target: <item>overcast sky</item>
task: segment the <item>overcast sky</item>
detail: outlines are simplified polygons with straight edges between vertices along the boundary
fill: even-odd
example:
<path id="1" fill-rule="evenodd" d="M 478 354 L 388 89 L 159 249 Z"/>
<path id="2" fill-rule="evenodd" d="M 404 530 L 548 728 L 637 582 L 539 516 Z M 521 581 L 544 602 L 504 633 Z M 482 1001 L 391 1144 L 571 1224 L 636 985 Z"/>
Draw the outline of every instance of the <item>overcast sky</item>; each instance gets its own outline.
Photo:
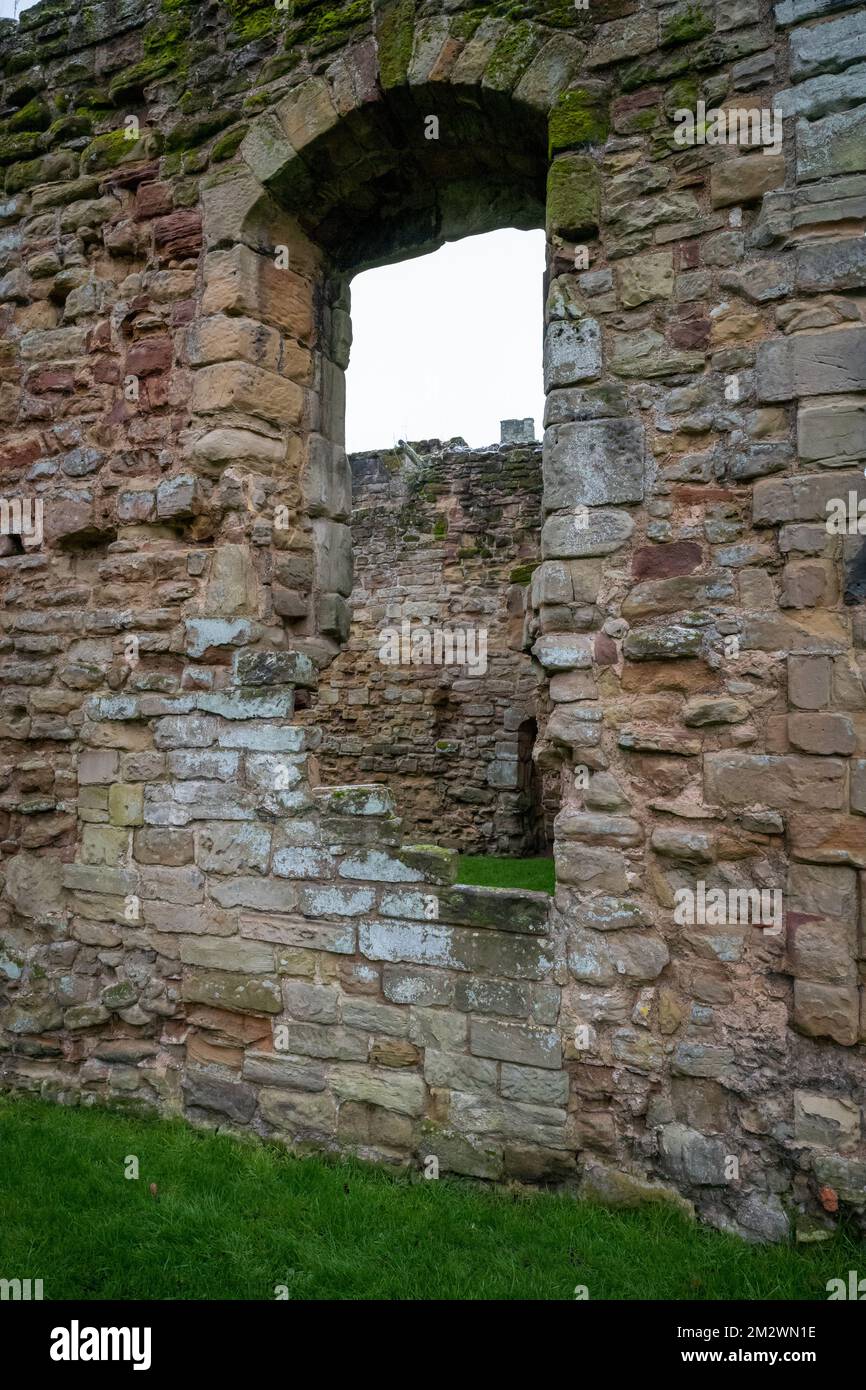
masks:
<path id="1" fill-rule="evenodd" d="M 30 8 L 32 4 L 36 3 L 36 0 L 17 0 L 17 5 L 15 0 L 0 0 L 0 18 L 15 18 L 23 10 Z"/>
<path id="2" fill-rule="evenodd" d="M 532 416 L 539 432 L 543 410 L 542 371 L 542 281 L 544 266 L 544 233 L 509 229 L 452 242 L 430 255 L 361 273 L 352 282 L 353 347 L 347 377 L 347 450 L 352 451 L 392 446 L 398 439 L 448 438 L 460 434 L 474 447 L 498 442 L 500 419 Z"/>
<path id="3" fill-rule="evenodd" d="M 347 378 L 347 450 L 352 451 L 392 446 L 399 439 L 449 438 L 460 434 L 474 447 L 498 442 L 500 419 L 533 416 L 539 438 L 543 407 L 541 357 L 543 233 L 508 229 L 451 243 L 430 255 L 362 273 L 352 283 L 353 348 Z M 0 17 L 15 17 L 17 0 L 0 0 Z M 17 13 L 30 7 L 34 0 L 18 0 Z"/>

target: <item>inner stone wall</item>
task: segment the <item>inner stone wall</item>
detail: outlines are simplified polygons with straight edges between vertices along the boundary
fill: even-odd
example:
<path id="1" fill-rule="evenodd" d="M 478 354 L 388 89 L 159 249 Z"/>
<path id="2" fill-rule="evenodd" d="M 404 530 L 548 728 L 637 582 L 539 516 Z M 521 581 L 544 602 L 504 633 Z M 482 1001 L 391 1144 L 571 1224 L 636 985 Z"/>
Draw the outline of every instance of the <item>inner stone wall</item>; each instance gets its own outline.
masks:
<path id="1" fill-rule="evenodd" d="M 88 6 L 44 2 L 0 29 L 0 471 L 4 491 L 0 660 L 2 1084 L 81 1104 L 98 1098 L 415 1166 L 435 1151 L 453 1171 L 570 1181 L 609 1200 L 686 1199 L 712 1224 L 756 1238 L 823 1235 L 838 1213 L 866 1211 L 866 892 L 866 629 L 864 623 L 866 172 L 863 7 L 840 0 L 557 3 L 461 7 L 432 0 L 278 9 L 268 0 L 107 0 Z M 345 641 L 352 584 L 351 480 L 343 445 L 352 274 L 478 230 L 546 225 L 542 564 L 532 574 L 527 635 L 553 707 L 536 760 L 565 789 L 554 827 L 555 900 L 455 890 L 453 852 L 405 843 L 387 790 L 321 787 L 318 731 L 296 715 Z M 677 115 L 699 104 L 781 113 L 784 137 L 776 150 L 676 138 Z M 738 917 L 738 899 L 765 890 L 782 894 L 782 921 Z M 724 912 L 705 911 L 709 891 L 721 890 Z"/>
<path id="2" fill-rule="evenodd" d="M 323 780 L 344 783 L 373 780 L 388 785 L 397 798 L 407 833 L 470 853 L 531 854 L 545 851 L 558 805 L 558 776 L 548 777 L 546 812 L 542 777 L 531 758 L 537 729 L 546 719 L 546 690 L 529 652 L 528 603 L 530 576 L 540 560 L 541 447 L 508 445 L 473 451 L 459 441 L 444 445 L 434 441 L 388 452 L 352 455 L 352 529 L 356 569 L 350 634 L 344 649 L 323 674 L 308 718 L 324 729 L 319 759 Z M 469 643 L 470 666 L 435 664 L 423 650 L 425 624 L 430 642 L 436 633 Z"/>

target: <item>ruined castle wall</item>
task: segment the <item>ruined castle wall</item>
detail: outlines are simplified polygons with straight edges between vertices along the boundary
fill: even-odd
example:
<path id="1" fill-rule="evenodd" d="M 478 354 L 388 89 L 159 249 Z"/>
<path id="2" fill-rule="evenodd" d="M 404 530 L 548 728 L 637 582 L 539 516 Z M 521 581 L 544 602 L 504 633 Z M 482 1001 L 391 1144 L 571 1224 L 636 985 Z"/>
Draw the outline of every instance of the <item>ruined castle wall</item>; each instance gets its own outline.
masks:
<path id="1" fill-rule="evenodd" d="M 693 1201 L 706 1221 L 764 1239 L 865 1206 L 866 705 L 863 565 L 866 168 L 861 6 L 840 0 L 703 0 L 688 6 L 601 0 L 584 11 L 552 0 L 461 9 L 401 0 L 277 10 L 269 0 L 106 0 L 86 7 L 44 2 L 0 29 L 0 466 L 6 503 L 1 650 L 2 1085 L 84 1103 L 95 1097 L 416 1165 L 437 1143 L 447 1168 L 577 1179 L 585 1190 L 628 1199 L 647 1182 Z M 351 344 L 350 279 L 357 270 L 484 229 L 545 225 L 548 236 L 541 563 L 532 576 L 528 635 L 553 706 L 536 762 L 567 789 L 555 827 L 555 902 L 449 893 L 453 854 L 403 847 L 387 792 L 320 788 L 316 732 L 296 715 L 342 647 L 353 589 L 350 474 L 344 451 L 344 374 Z M 699 104 L 781 112 L 783 137 L 775 150 L 677 136 Z M 737 915 L 760 889 L 783 895 L 782 921 Z M 44 526 L 23 525 L 23 502 L 44 504 Z"/>
<path id="2" fill-rule="evenodd" d="M 355 563 L 351 626 L 344 649 L 323 674 L 308 718 L 324 729 L 319 758 L 323 779 L 330 782 L 376 781 L 392 787 L 407 833 L 470 853 L 528 854 L 544 852 L 558 805 L 558 777 L 548 777 L 546 818 L 542 780 L 531 758 L 537 730 L 545 722 L 548 703 L 540 672 L 528 652 L 527 604 L 531 574 L 540 561 L 541 448 L 511 445 L 479 450 L 435 443 L 412 446 L 413 456 L 397 451 L 352 456 L 352 529 Z M 437 634 L 443 645 L 439 663 L 422 649 Z M 448 661 L 448 637 L 470 662 Z"/>

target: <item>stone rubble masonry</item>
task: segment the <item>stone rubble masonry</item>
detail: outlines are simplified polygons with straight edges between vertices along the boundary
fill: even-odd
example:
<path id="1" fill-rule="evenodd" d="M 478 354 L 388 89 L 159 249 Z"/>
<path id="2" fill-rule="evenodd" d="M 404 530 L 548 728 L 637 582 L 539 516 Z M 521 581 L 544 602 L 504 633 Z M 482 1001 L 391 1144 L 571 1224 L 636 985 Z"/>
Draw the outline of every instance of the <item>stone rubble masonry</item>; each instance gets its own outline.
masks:
<path id="1" fill-rule="evenodd" d="M 280 11 L 268 0 L 226 5 L 54 1 L 0 24 L 0 496 L 17 527 L 13 504 L 42 503 L 41 526 L 0 535 L 0 1082 L 68 1104 L 102 1101 L 416 1168 L 428 1157 L 477 1179 L 566 1183 L 607 1202 L 666 1201 L 749 1239 L 820 1238 L 841 1215 L 866 1213 L 866 488 L 865 9 L 845 0 L 630 5 L 630 15 L 529 3 L 522 16 L 386 1 Z M 357 271 L 502 226 L 546 228 L 543 446 L 437 453 L 440 481 L 412 490 L 404 461 L 366 510 L 345 453 L 345 374 L 351 347 L 350 279 Z M 489 621 L 499 663 L 477 682 L 437 685 L 387 678 L 393 698 L 354 703 L 366 680 L 352 645 L 387 585 L 386 546 L 422 617 L 458 612 Z M 555 898 L 455 887 L 455 847 L 520 848 L 531 725 L 557 873 Z M 784 112 L 782 150 L 676 143 L 673 113 L 701 102 Z M 461 733 L 419 766 L 415 734 L 456 712 Z M 741 905 L 782 892 L 782 922 L 742 920 Z M 721 889 L 723 920 L 680 909 Z M 409 304 L 394 334 L 424 333 Z M 509 501 L 505 476 L 514 457 L 524 460 Z M 340 758 L 389 764 L 339 773 Z"/>
<path id="2" fill-rule="evenodd" d="M 559 803 L 559 778 L 538 778 L 530 761 L 535 734 L 548 712 L 538 668 L 525 648 L 529 586 L 540 559 L 541 448 L 533 443 L 471 450 L 459 442 L 412 444 L 415 459 L 399 451 L 352 455 L 352 533 L 355 552 L 355 585 L 351 598 L 351 629 L 344 650 L 322 674 L 314 701 L 302 717 L 324 729 L 318 756 L 323 781 L 345 783 L 374 780 L 392 787 L 406 833 L 470 853 L 535 853 L 543 850 Z M 391 664 L 381 658 L 386 640 L 408 641 L 428 630 L 468 641 L 471 656 L 483 633 L 486 671 L 448 664 Z"/>

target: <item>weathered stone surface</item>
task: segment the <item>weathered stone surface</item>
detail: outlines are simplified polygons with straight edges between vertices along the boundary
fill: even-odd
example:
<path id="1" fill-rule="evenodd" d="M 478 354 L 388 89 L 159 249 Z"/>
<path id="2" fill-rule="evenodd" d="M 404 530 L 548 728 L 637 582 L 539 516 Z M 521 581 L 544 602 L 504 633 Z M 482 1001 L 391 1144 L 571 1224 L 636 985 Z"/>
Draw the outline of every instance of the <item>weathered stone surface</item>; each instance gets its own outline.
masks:
<path id="1" fill-rule="evenodd" d="M 282 1000 L 278 980 L 264 976 L 247 976 L 223 971 L 185 971 L 182 989 L 182 998 L 193 1003 L 201 1003 L 236 1012 L 277 1013 L 282 1010 Z"/>
<path id="2" fill-rule="evenodd" d="M 597 378 L 601 373 L 601 335 L 598 321 L 585 316 L 577 322 L 553 322 L 547 329 L 544 348 L 544 378 L 546 391 Z"/>
<path id="3" fill-rule="evenodd" d="M 808 462 L 816 461 L 857 459 L 866 456 L 866 402 L 862 396 L 837 396 L 818 401 L 805 401 L 800 404 L 797 417 L 797 431 L 798 451 L 800 458 Z"/>
<path id="4" fill-rule="evenodd" d="M 847 111 L 835 113 L 813 122 L 798 120 L 796 128 L 797 171 L 798 180 L 809 180 L 837 174 L 860 172 L 864 169 L 863 141 L 866 130 L 866 104 Z"/>
<path id="5" fill-rule="evenodd" d="M 186 1072 L 182 1084 L 185 1101 L 188 1107 L 215 1112 L 241 1124 L 246 1123 L 251 1119 L 256 1105 L 256 1093 L 253 1087 L 240 1081 L 230 1080 L 189 1067 Z"/>
<path id="6" fill-rule="evenodd" d="M 588 515 L 552 515 L 546 519 L 542 532 L 542 554 L 547 558 L 570 558 L 607 555 L 622 547 L 631 535 L 634 524 L 628 512 L 599 509 L 591 511 Z"/>
<path id="7" fill-rule="evenodd" d="M 762 755 L 731 752 L 707 753 L 704 761 L 706 802 L 735 807 L 759 805 L 785 810 L 801 806 L 810 806 L 814 809 L 839 809 L 844 803 L 845 765 L 838 760 L 791 755 Z"/>
<path id="8" fill-rule="evenodd" d="M 570 507 L 603 505 L 639 501 L 643 496 L 643 429 L 639 422 L 632 420 L 606 420 L 573 423 L 552 427 L 545 432 L 544 451 L 544 507 L 551 511 Z"/>
<path id="9" fill-rule="evenodd" d="M 784 401 L 796 396 L 819 396 L 866 389 L 866 326 L 829 332 L 803 335 L 761 343 L 757 355 L 757 384 L 758 398 L 763 401 Z"/>

